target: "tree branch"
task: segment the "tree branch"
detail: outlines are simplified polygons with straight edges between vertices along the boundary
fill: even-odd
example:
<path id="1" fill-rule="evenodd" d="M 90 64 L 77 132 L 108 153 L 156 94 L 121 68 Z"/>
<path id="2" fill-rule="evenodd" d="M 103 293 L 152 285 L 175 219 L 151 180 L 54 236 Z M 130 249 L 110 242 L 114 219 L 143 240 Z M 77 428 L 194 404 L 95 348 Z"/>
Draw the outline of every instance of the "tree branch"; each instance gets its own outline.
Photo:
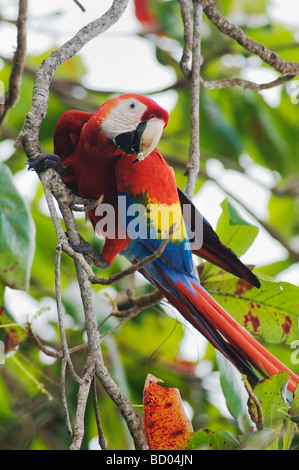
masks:
<path id="1" fill-rule="evenodd" d="M 123 319 L 119 324 L 99 336 L 101 340 L 115 331 L 119 328 L 131 318 L 137 315 L 145 309 L 151 307 L 153 307 L 161 301 L 165 296 L 157 289 L 148 294 L 145 294 L 139 297 L 135 297 L 132 289 L 127 289 L 127 296 L 129 300 L 133 305 L 128 309 L 124 310 L 120 310 L 117 304 L 113 300 L 111 314 L 106 317 L 98 327 L 99 331 L 108 318 L 112 316 Z M 58 359 L 62 359 L 62 363 L 66 368 L 67 362 L 63 357 L 63 350 L 59 351 L 47 348 L 43 344 L 33 331 L 32 327 L 32 323 L 28 323 L 27 328 L 30 336 L 38 347 L 45 355 Z M 69 354 L 72 354 L 80 350 L 87 348 L 88 344 L 86 342 L 69 349 Z M 62 377 L 63 381 L 64 377 Z"/>
<path id="2" fill-rule="evenodd" d="M 28 0 L 19 0 L 19 9 L 17 23 L 17 46 L 12 62 L 12 68 L 9 80 L 9 89 L 5 96 L 5 103 L 0 105 L 0 126 L 2 122 L 7 111 L 15 106 L 19 99 L 21 88 L 21 83 L 23 71 L 25 63 L 26 51 L 26 30 L 27 18 Z"/>
<path id="3" fill-rule="evenodd" d="M 56 249 L 55 272 L 55 284 L 56 300 L 58 320 L 60 332 L 60 337 L 64 361 L 69 365 L 72 376 L 76 382 L 81 383 L 82 379 L 78 376 L 75 370 L 70 357 L 69 351 L 65 334 L 63 318 L 63 310 L 61 296 L 60 274 L 61 268 L 61 255 L 62 249 L 59 244 Z"/>
<path id="4" fill-rule="evenodd" d="M 85 26 L 70 40 L 51 53 L 43 62 L 36 72 L 33 94 L 32 106 L 27 116 L 23 127 L 15 145 L 16 146 L 22 144 L 29 160 L 30 161 L 37 156 L 42 154 L 38 139 L 40 127 L 48 109 L 48 98 L 50 85 L 54 72 L 62 63 L 71 58 L 81 50 L 83 46 L 100 34 L 109 29 L 120 17 L 126 8 L 129 0 L 114 0 L 113 4 L 107 12 L 97 19 Z"/>
<path id="5" fill-rule="evenodd" d="M 191 17 L 189 0 L 179 0 L 184 30 L 184 44 L 182 57 L 180 63 L 180 67 L 185 77 L 191 80 L 191 99 L 190 122 L 190 134 L 189 157 L 185 172 L 187 179 L 187 183 L 185 192 L 188 197 L 192 197 L 193 195 L 199 170 L 199 161 L 200 157 L 199 142 L 199 117 L 200 87 L 201 35 L 202 13 L 202 7 L 198 0 L 193 0 L 193 24 Z M 192 49 L 192 65 L 190 71 L 188 63 L 190 59 Z"/>
<path id="6" fill-rule="evenodd" d="M 88 363 L 85 370 L 84 374 L 82 377 L 82 381 L 79 386 L 78 398 L 77 403 L 76 418 L 74 430 L 73 440 L 69 450 L 80 450 L 82 442 L 84 436 L 85 426 L 85 413 L 87 401 L 89 394 L 90 389 L 94 376 L 94 362 L 90 354 L 88 358 Z"/>
<path id="7" fill-rule="evenodd" d="M 85 12 L 86 10 L 84 6 L 77 0 L 73 0 L 75 4 L 79 7 L 82 12 Z"/>
<path id="8" fill-rule="evenodd" d="M 200 79 L 200 87 L 203 89 L 219 89 L 226 88 L 234 86 L 240 86 L 245 89 L 249 89 L 253 90 L 257 92 L 264 90 L 273 88 L 281 85 L 293 79 L 296 75 L 285 75 L 281 76 L 274 80 L 266 83 L 259 84 L 252 81 L 239 78 L 231 78 L 216 80 L 208 80 Z"/>
<path id="9" fill-rule="evenodd" d="M 201 52 L 201 37 L 202 15 L 202 6 L 198 0 L 193 0 L 193 31 L 192 54 L 191 85 L 191 99 L 190 122 L 190 134 L 189 157 L 185 173 L 187 176 L 187 184 L 185 190 L 186 195 L 191 198 L 193 196 L 199 171 L 200 151 L 199 122 L 200 110 L 199 111 L 200 99 L 200 74 Z"/>
<path id="10" fill-rule="evenodd" d="M 99 439 L 99 444 L 102 450 L 108 450 L 107 445 L 102 428 L 100 416 L 98 406 L 97 396 L 96 383 L 95 379 L 93 379 L 92 386 L 93 403 L 97 426 Z"/>
<path id="11" fill-rule="evenodd" d="M 242 375 L 243 382 L 246 390 L 249 396 L 249 397 L 255 405 L 256 406 L 257 416 L 251 411 L 250 407 L 249 406 L 249 410 L 251 417 L 256 424 L 257 428 L 257 430 L 263 430 L 264 428 L 263 410 L 260 402 L 254 393 L 245 375 Z"/>
<path id="12" fill-rule="evenodd" d="M 84 313 L 88 338 L 88 355 L 86 367 L 80 381 L 74 436 L 71 449 L 79 449 L 84 435 L 84 418 L 87 398 L 94 375 L 98 378 L 111 399 L 116 403 L 124 417 L 137 449 L 144 449 L 148 448 L 139 418 L 129 400 L 125 397 L 108 372 L 103 361 L 99 334 L 93 302 L 91 287 L 86 273 L 79 261 L 85 258 L 81 255 L 74 260 Z M 54 51 L 46 58 L 37 71 L 34 84 L 32 106 L 26 118 L 25 122 L 17 140 L 16 145 L 22 144 L 29 162 L 43 153 L 39 143 L 39 131 L 48 108 L 49 87 L 55 70 L 64 62 L 72 57 L 89 41 L 106 30 L 119 19 L 127 6 L 128 0 L 115 0 L 109 10 L 102 16 L 84 27 L 69 41 Z M 52 197 L 52 193 L 56 198 L 63 216 L 70 243 L 77 246 L 80 241 L 74 217 L 71 209 L 68 191 L 54 170 L 48 169 L 40 175 L 50 212 L 56 229 L 58 247 L 65 237 Z"/>
<path id="13" fill-rule="evenodd" d="M 280 243 L 288 252 L 290 258 L 295 262 L 299 262 L 299 254 L 298 250 L 293 249 L 289 242 L 271 226 L 266 222 L 262 220 L 241 201 L 233 194 L 228 190 L 222 186 L 219 182 L 211 178 L 208 178 L 212 181 L 228 196 L 233 199 L 249 213 L 265 230 L 269 235 Z"/>
<path id="14" fill-rule="evenodd" d="M 189 62 L 191 57 L 192 45 L 192 21 L 190 9 L 190 5 L 189 0 L 178 0 L 180 4 L 181 13 L 184 29 L 184 41 L 183 52 L 182 57 L 180 63 L 180 67 L 183 74 L 187 80 L 191 80 L 191 75 L 192 73 L 189 66 Z"/>
<path id="15" fill-rule="evenodd" d="M 73 433 L 70 417 L 69 412 L 66 394 L 65 380 L 65 376 L 67 364 L 67 361 L 63 358 L 61 362 L 61 380 L 60 378 L 61 386 L 61 393 L 63 406 L 64 410 L 67 429 L 69 434 L 72 435 Z"/>
<path id="16" fill-rule="evenodd" d="M 294 62 L 287 61 L 283 59 L 275 52 L 269 49 L 264 45 L 253 40 L 245 34 L 243 30 L 226 19 L 216 8 L 213 0 L 197 0 L 201 3 L 204 12 L 213 24 L 217 27 L 219 31 L 235 40 L 246 50 L 258 56 L 267 64 L 279 72 L 284 75 L 291 75 L 295 76 L 299 74 L 299 64 Z"/>

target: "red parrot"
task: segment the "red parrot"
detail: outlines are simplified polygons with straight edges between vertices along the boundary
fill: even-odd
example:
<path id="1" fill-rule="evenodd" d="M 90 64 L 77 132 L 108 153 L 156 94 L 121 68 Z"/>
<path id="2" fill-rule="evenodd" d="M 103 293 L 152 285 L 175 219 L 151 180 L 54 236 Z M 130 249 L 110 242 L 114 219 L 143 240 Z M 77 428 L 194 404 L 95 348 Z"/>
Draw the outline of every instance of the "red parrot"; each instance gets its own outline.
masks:
<path id="1" fill-rule="evenodd" d="M 286 370 L 291 376 L 287 387 L 293 392 L 299 382 L 299 378 L 266 349 L 248 332 L 231 317 L 202 287 L 192 257 L 192 251 L 229 272 L 245 280 L 258 288 L 260 284 L 257 278 L 237 257 L 230 249 L 223 245 L 212 228 L 190 201 L 177 187 L 173 170 L 166 162 L 156 146 L 168 121 L 168 113 L 152 100 L 138 94 L 125 94 L 108 100 L 93 114 L 76 111 L 69 111 L 63 114 L 58 122 L 54 137 L 54 152 L 60 157 L 65 170 L 63 181 L 82 197 L 99 199 L 103 195 L 103 203 L 111 205 L 115 211 L 116 237 L 107 235 L 101 256 L 105 266 L 109 266 L 118 253 L 124 254 L 131 263 L 136 263 L 157 250 L 164 238 L 170 234 L 168 242 L 161 256 L 143 267 L 140 271 L 148 281 L 161 290 L 170 303 L 229 360 L 252 381 Z M 95 209 L 87 212 L 96 232 L 104 216 Z M 191 231 L 193 238 L 191 245 L 188 235 Z M 117 205 L 121 199 L 122 205 Z"/>

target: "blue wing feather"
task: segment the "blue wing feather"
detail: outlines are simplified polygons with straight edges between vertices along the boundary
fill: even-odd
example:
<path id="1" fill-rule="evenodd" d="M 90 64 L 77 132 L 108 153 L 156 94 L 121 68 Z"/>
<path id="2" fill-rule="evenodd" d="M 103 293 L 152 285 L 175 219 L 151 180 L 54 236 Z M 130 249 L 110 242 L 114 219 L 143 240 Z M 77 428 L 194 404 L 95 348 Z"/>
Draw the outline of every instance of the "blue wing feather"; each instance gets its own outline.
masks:
<path id="1" fill-rule="evenodd" d="M 125 198 L 126 205 L 123 209 L 121 215 L 122 224 L 129 230 L 128 234 L 132 240 L 131 244 L 121 253 L 125 256 L 132 262 L 143 259 L 144 257 L 152 254 L 158 249 L 162 242 L 162 238 L 160 238 L 160 229 L 149 223 L 150 216 L 144 208 L 144 205 L 140 204 L 140 212 L 138 215 L 138 220 L 139 226 L 134 233 L 130 233 L 130 226 L 132 226 L 136 213 L 129 209 L 134 207 L 138 210 L 139 205 L 135 199 L 125 193 L 119 193 L 119 196 Z M 159 260 L 165 268 L 175 269 L 178 273 L 181 272 L 189 276 L 193 274 L 196 280 L 198 280 L 197 272 L 194 265 L 189 240 L 185 237 L 178 240 L 170 238 Z M 136 227 L 136 221 L 133 227 Z M 169 232 L 170 227 L 167 228 Z"/>

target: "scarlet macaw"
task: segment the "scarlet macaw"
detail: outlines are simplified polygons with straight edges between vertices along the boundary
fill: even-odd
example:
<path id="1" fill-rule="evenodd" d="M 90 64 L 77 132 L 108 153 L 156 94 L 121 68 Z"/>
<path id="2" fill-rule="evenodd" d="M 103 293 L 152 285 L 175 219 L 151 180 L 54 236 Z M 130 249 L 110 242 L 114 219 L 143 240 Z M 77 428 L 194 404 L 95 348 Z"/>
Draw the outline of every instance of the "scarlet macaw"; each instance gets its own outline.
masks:
<path id="1" fill-rule="evenodd" d="M 168 121 L 168 113 L 152 100 L 138 94 L 125 94 L 108 100 L 94 114 L 75 111 L 65 112 L 58 122 L 54 137 L 54 151 L 61 159 L 65 170 L 63 181 L 82 197 L 97 199 L 104 195 L 103 203 L 112 205 L 116 212 L 115 219 L 116 229 L 121 226 L 127 229 L 133 218 L 126 217 L 132 207 L 144 208 L 139 220 L 143 226 L 137 238 L 127 232 L 113 239 L 107 236 L 101 256 L 105 266 L 109 266 L 117 254 L 122 252 L 133 264 L 155 252 L 166 235 L 173 229 L 162 255 L 141 269 L 142 274 L 155 286 L 161 290 L 170 303 L 228 359 L 252 381 L 259 380 L 258 373 L 263 377 L 287 370 L 291 377 L 287 388 L 293 392 L 299 382 L 299 378 L 267 350 L 228 314 L 201 286 L 196 268 L 193 262 L 187 230 L 197 217 L 202 221 L 203 231 L 202 245 L 196 232 L 193 252 L 259 288 L 260 284 L 257 278 L 237 257 L 230 249 L 223 245 L 212 228 L 183 193 L 177 187 L 173 170 L 166 162 L 156 146 Z M 96 209 L 87 212 L 95 230 L 104 215 L 98 215 Z M 183 204 L 192 207 L 192 216 L 185 225 L 182 215 Z M 125 210 L 118 214 L 118 199 L 121 195 L 125 203 Z M 159 222 L 156 212 L 161 212 L 162 218 Z"/>

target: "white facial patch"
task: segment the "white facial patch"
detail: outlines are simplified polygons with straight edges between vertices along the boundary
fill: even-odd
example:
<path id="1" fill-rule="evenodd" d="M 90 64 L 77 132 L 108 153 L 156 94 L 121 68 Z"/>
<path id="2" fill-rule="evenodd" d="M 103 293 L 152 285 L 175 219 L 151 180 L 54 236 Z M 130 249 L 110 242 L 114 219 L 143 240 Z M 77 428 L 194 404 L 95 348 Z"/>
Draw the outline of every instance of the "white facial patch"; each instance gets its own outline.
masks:
<path id="1" fill-rule="evenodd" d="M 138 125 L 140 121 L 142 116 L 147 108 L 146 106 L 135 98 L 128 98 L 130 99 L 120 100 L 116 107 L 112 109 L 109 115 L 103 122 L 101 126 L 101 129 L 104 134 L 113 141 L 115 137 L 121 134 L 135 130 Z"/>

